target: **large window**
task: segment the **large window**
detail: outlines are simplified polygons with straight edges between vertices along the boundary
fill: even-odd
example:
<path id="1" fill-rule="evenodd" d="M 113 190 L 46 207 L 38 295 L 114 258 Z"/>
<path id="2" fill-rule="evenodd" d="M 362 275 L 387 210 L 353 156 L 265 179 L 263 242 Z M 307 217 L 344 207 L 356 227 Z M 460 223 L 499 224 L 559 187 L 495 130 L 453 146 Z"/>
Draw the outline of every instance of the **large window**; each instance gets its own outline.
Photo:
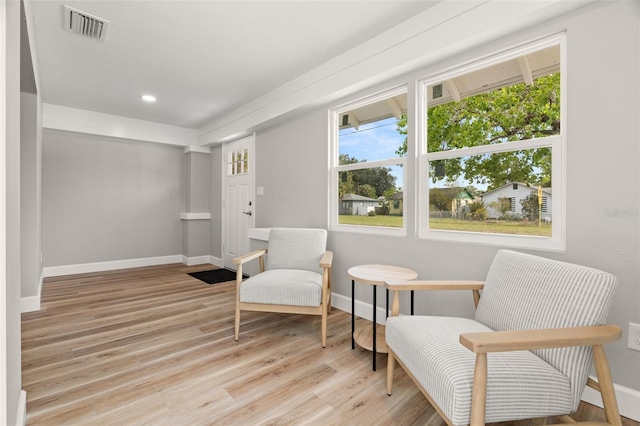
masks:
<path id="1" fill-rule="evenodd" d="M 335 109 L 331 111 L 332 129 L 331 172 L 331 208 L 330 217 L 332 229 L 346 229 L 357 232 L 403 233 L 405 229 L 404 220 L 404 202 L 403 187 L 405 178 L 406 162 L 402 149 L 406 144 L 406 119 L 407 97 L 405 87 L 381 93 Z"/>
<path id="2" fill-rule="evenodd" d="M 464 64 L 420 81 L 407 82 L 416 91 L 407 97 L 407 88 L 394 89 L 343 105 L 330 111 L 330 197 L 329 216 L 331 229 L 404 235 L 408 232 L 423 238 L 538 249 L 560 250 L 564 248 L 564 165 L 565 138 L 563 133 L 565 112 L 564 36 L 555 36 Z M 407 182 L 407 175 L 416 181 Z"/>
<path id="3" fill-rule="evenodd" d="M 430 238 L 503 244 L 545 248 L 562 248 L 562 119 L 563 115 L 562 86 L 561 39 L 546 41 L 425 80 L 421 84 L 421 120 L 420 193 L 421 199 L 419 217 L 421 235 Z"/>

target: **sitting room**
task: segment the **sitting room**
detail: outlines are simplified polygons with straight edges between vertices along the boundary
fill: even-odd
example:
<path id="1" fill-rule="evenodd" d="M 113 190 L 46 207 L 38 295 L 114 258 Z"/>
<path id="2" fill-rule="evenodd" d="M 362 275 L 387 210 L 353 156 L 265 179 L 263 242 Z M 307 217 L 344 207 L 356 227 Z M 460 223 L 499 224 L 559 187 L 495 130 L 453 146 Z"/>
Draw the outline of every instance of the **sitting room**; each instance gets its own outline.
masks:
<path id="1" fill-rule="evenodd" d="M 640 3 L 633 1 L 135 1 L 3 0 L 0 6 L 1 140 L 0 313 L 0 425 L 391 424 L 468 424 L 525 425 L 579 422 L 640 426 Z"/>

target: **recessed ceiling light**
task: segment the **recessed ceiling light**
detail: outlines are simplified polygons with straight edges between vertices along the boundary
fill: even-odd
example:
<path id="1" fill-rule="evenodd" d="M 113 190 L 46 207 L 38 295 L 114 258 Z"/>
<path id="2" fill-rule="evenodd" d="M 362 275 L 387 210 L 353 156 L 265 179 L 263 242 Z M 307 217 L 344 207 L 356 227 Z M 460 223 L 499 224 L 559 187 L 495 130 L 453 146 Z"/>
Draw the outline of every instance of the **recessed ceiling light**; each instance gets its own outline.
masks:
<path id="1" fill-rule="evenodd" d="M 156 97 L 152 95 L 146 94 L 144 95 L 142 95 L 141 98 L 143 100 L 146 102 L 154 102 L 156 101 Z"/>

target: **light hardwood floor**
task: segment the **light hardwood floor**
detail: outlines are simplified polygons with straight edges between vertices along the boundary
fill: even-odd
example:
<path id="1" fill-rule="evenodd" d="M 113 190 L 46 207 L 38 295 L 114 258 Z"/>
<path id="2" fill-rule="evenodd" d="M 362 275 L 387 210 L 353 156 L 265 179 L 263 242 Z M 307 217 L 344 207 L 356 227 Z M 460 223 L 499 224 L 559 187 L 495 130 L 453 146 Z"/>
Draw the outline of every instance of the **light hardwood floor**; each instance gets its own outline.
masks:
<path id="1" fill-rule="evenodd" d="M 320 342 L 320 317 L 263 313 L 243 313 L 239 343 L 233 340 L 234 282 L 208 285 L 185 274 L 197 270 L 212 269 L 211 265 L 193 267 L 168 265 L 46 279 L 43 290 L 41 311 L 22 314 L 22 349 L 23 387 L 27 392 L 27 425 L 116 425 L 301 424 L 406 425 L 417 424 L 440 425 L 444 424 L 400 367 L 396 368 L 393 396 L 387 396 L 385 390 L 386 355 L 379 354 L 377 372 L 371 371 L 371 353 L 360 348 L 350 350 L 350 314 L 334 309 L 329 316 L 327 347 L 322 350 Z M 601 410 L 583 403 L 575 418 L 603 419 Z M 545 424 L 546 418 L 535 422 L 518 422 L 514 425 Z M 625 426 L 639 424 L 625 419 Z"/>

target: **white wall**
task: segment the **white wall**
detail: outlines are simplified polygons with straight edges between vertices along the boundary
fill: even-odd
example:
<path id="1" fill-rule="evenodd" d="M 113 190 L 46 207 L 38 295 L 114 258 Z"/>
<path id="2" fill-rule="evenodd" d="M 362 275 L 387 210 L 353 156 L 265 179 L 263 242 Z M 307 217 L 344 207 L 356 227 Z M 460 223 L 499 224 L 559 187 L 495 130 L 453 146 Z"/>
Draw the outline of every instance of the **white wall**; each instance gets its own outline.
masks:
<path id="1" fill-rule="evenodd" d="M 222 259 L 222 207 L 221 203 L 222 197 L 222 144 L 211 148 L 210 161 L 211 172 L 210 177 L 211 181 L 210 190 L 210 210 L 211 214 L 210 227 L 210 255 L 215 258 Z"/>
<path id="2" fill-rule="evenodd" d="M 186 168 L 186 191 L 185 212 L 190 213 L 210 213 L 210 154 L 199 152 L 185 152 Z M 210 250 L 210 220 L 182 220 L 182 254 L 188 259 L 186 264 L 191 264 L 189 259 L 199 258 L 209 256 Z"/>
<path id="3" fill-rule="evenodd" d="M 0 424 L 14 425 L 18 416 L 21 387 L 20 308 L 20 75 L 20 2 L 0 2 L 0 83 L 0 169 L 4 171 L 0 176 L 0 238 L 0 305 L 0 388 Z"/>
<path id="4" fill-rule="evenodd" d="M 413 85 L 417 79 L 493 51 L 566 30 L 568 51 L 567 64 L 567 122 L 563 124 L 567 137 L 566 167 L 567 219 L 566 252 L 529 252 L 548 257 L 587 265 L 607 271 L 619 276 L 620 284 L 609 321 L 624 327 L 623 340 L 607 346 L 615 383 L 640 391 L 640 353 L 626 348 L 627 322 L 640 322 L 639 211 L 640 181 L 638 171 L 640 164 L 639 138 L 639 17 L 640 5 L 636 2 L 621 2 L 609 5 L 597 4 L 573 12 L 566 16 L 492 42 L 470 52 L 432 64 L 420 71 L 389 82 L 388 87 L 405 81 Z M 256 139 L 256 186 L 264 186 L 265 193 L 256 204 L 256 227 L 283 226 L 327 226 L 327 106 L 257 133 Z M 491 261 L 500 247 L 429 241 L 415 238 L 411 224 L 408 237 L 389 237 L 333 232 L 329 236 L 329 248 L 334 251 L 333 292 L 350 297 L 350 282 L 347 277 L 347 268 L 361 263 L 387 263 L 414 268 L 422 278 L 483 279 Z M 472 296 L 464 294 L 423 293 L 416 296 L 417 313 L 469 316 L 473 314 Z M 371 303 L 370 289 L 358 288 L 357 299 Z M 381 85 L 359 93 L 363 95 L 388 86 Z M 334 105 L 355 99 L 355 95 L 338 101 Z M 408 170 L 409 178 L 415 176 L 415 170 Z M 413 202 L 408 202 L 407 209 L 413 209 Z"/>
<path id="5" fill-rule="evenodd" d="M 22 298 L 33 298 L 38 299 L 42 272 L 42 267 L 40 256 L 42 247 L 41 206 L 41 166 L 42 144 L 39 122 L 39 99 L 37 94 L 21 93 L 21 142 L 20 146 L 21 154 L 20 164 L 21 168 L 21 269 L 22 276 L 21 289 Z"/>
<path id="6" fill-rule="evenodd" d="M 264 223 L 267 217 L 268 226 L 297 227 L 326 227 L 326 203 L 328 194 L 327 175 L 328 150 L 327 143 L 327 111 L 321 109 L 294 120 L 285 125 L 272 128 L 256 135 L 256 187 L 264 187 L 264 196 L 256 196 L 256 212 L 259 222 Z"/>
<path id="7" fill-rule="evenodd" d="M 182 255 L 182 226 L 179 214 L 185 210 L 186 172 L 184 148 L 179 147 L 45 129 L 43 137 L 43 246 L 45 267 L 63 266 L 178 255 Z"/>

